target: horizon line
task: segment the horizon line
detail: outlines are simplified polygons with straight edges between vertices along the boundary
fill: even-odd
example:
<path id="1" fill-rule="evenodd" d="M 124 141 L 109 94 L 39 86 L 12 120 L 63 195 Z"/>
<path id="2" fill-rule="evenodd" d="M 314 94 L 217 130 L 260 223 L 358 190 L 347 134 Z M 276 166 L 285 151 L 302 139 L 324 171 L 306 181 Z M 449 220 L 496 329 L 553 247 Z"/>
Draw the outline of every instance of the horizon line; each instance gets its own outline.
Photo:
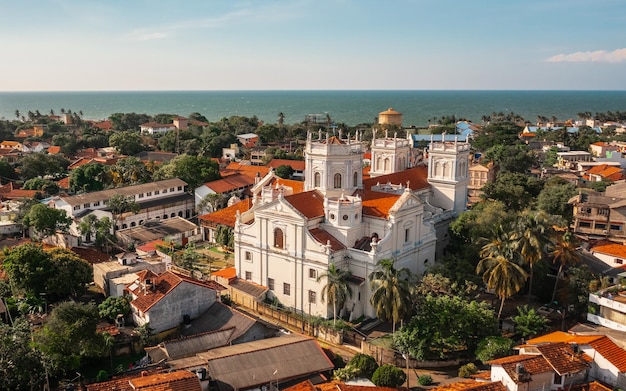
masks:
<path id="1" fill-rule="evenodd" d="M 161 90 L 157 89 L 117 90 L 114 89 L 110 90 L 102 89 L 104 90 L 5 90 L 0 90 L 0 93 L 92 93 L 96 92 L 109 93 L 140 92 L 419 92 L 516 92 L 626 92 L 626 89 L 213 89 L 165 89 Z"/>

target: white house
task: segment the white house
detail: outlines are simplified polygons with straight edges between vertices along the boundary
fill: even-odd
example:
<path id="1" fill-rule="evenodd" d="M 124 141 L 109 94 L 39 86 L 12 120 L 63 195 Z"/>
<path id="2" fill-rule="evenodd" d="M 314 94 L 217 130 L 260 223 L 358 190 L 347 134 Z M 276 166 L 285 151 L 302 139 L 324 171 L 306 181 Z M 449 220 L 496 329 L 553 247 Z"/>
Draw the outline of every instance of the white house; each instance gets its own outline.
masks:
<path id="1" fill-rule="evenodd" d="M 158 134 L 163 134 L 173 130 L 177 129 L 176 125 L 172 123 L 168 124 L 163 124 L 155 122 L 149 122 L 140 125 L 140 130 L 142 134 L 147 134 L 151 135 Z"/>
<path id="2" fill-rule="evenodd" d="M 365 145 L 359 136 L 349 137 L 324 135 L 320 132 L 316 138 L 308 134 L 305 150 L 305 171 L 304 192 L 288 194 L 283 186 L 266 186 L 263 179 L 250 190 L 254 195 L 253 205 L 248 211 L 237 214 L 234 231 L 235 241 L 235 265 L 239 278 L 268 288 L 270 296 L 296 311 L 313 315 L 332 316 L 332 305 L 321 299 L 321 292 L 326 280 L 317 278 L 326 272 L 331 262 L 341 269 L 350 271 L 353 294 L 342 310 L 354 318 L 364 315 L 374 317 L 376 313 L 369 302 L 371 291 L 366 281 L 381 259 L 393 259 L 396 268 L 406 268 L 421 276 L 435 261 L 439 244 L 448 221 L 464 210 L 467 196 L 469 145 L 463 142 L 431 142 L 428 165 L 411 168 L 364 180 L 362 162 Z M 385 150 L 390 161 L 400 162 L 399 168 L 410 161 L 410 144 L 403 139 L 388 138 L 375 145 L 381 155 Z"/>

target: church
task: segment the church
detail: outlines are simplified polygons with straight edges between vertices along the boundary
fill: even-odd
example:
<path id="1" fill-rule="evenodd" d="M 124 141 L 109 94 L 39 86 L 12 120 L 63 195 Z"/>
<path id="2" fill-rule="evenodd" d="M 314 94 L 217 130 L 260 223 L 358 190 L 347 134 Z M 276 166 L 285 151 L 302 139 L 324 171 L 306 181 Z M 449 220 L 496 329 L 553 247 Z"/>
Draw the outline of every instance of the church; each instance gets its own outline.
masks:
<path id="1" fill-rule="evenodd" d="M 353 294 L 337 312 L 354 320 L 361 316 L 376 317 L 375 311 L 369 301 L 371 290 L 368 278 L 381 259 L 392 259 L 397 269 L 406 268 L 420 276 L 443 254 L 449 222 L 465 209 L 467 199 L 469 144 L 458 140 L 446 142 L 443 136 L 439 142 L 432 138 L 428 150 L 428 164 L 415 164 L 417 154 L 422 154 L 413 148 L 410 137 L 404 138 L 374 135 L 371 145 L 363 141 L 361 134 L 332 136 L 321 132 L 308 134 L 305 147 L 305 174 L 304 192 L 294 193 L 291 188 L 272 180 L 272 171 L 251 189 L 255 195 L 250 210 L 237 214 L 234 231 L 235 265 L 239 278 L 267 287 L 269 298 L 277 300 L 284 306 L 300 313 L 331 318 L 334 304 L 322 299 L 322 291 L 327 279 L 318 277 L 326 273 L 330 264 L 352 273 L 349 282 Z M 364 179 L 364 154 L 369 147 L 371 154 L 369 173 Z"/>

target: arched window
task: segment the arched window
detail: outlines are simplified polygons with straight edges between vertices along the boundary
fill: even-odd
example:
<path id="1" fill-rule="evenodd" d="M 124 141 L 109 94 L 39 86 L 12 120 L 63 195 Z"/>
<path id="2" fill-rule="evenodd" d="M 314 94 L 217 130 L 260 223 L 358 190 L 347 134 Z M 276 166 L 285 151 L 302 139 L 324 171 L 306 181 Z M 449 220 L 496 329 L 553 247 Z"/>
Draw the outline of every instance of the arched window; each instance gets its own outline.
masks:
<path id="1" fill-rule="evenodd" d="M 280 228 L 276 228 L 274 231 L 274 247 L 276 248 L 283 249 L 284 247 L 284 236 L 283 232 Z"/>
<path id="2" fill-rule="evenodd" d="M 342 186 L 342 179 L 341 174 L 338 173 L 334 175 L 334 188 L 341 188 Z"/>
<path id="3" fill-rule="evenodd" d="M 358 173 L 355 171 L 353 175 L 353 186 L 356 187 L 358 186 Z"/>
<path id="4" fill-rule="evenodd" d="M 320 187 L 321 181 L 321 174 L 319 172 L 315 172 L 314 175 L 314 187 Z"/>
<path id="5" fill-rule="evenodd" d="M 380 170 L 381 168 L 381 159 L 379 156 L 376 160 L 376 163 L 375 170 Z"/>
<path id="6" fill-rule="evenodd" d="M 384 159 L 384 164 L 383 171 L 386 172 L 388 171 L 390 167 L 389 168 L 390 164 L 390 160 L 387 158 Z"/>

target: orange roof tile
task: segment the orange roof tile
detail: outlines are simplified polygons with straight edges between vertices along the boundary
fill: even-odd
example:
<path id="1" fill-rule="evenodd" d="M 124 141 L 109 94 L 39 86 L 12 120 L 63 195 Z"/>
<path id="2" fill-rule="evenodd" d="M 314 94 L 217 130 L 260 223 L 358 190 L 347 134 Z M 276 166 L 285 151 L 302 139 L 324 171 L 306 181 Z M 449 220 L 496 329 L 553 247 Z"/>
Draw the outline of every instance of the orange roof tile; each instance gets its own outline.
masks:
<path id="1" fill-rule="evenodd" d="M 165 241 L 161 240 L 156 240 L 149 242 L 141 246 L 137 247 L 137 249 L 143 251 L 147 253 L 150 252 L 155 251 L 157 250 L 157 246 L 166 246 L 164 247 L 170 246 Z"/>
<path id="2" fill-rule="evenodd" d="M 537 348 L 541 354 L 549 363 L 553 367 L 555 371 L 561 375 L 564 375 L 570 373 L 576 373 L 587 369 L 588 365 L 583 358 L 575 354 L 571 346 L 565 343 L 554 343 L 550 344 L 537 346 Z"/>
<path id="3" fill-rule="evenodd" d="M 272 184 L 276 185 L 276 184 L 292 188 L 294 194 L 302 193 L 304 190 L 304 182 L 302 181 L 293 180 L 285 179 L 277 177 L 276 179 L 272 181 Z"/>
<path id="4" fill-rule="evenodd" d="M 598 252 L 604 254 L 621 258 L 626 258 L 626 245 L 619 244 L 615 243 L 600 245 L 591 248 L 591 252 Z"/>
<path id="5" fill-rule="evenodd" d="M 224 225 L 228 227 L 235 227 L 236 216 L 237 210 L 241 213 L 248 211 L 252 206 L 252 199 L 248 198 L 233 205 L 223 209 L 211 213 L 198 216 L 199 222 L 205 222 L 214 225 Z"/>
<path id="6" fill-rule="evenodd" d="M 362 194 L 363 215 L 381 218 L 387 218 L 390 210 L 400 197 L 401 195 L 370 191 L 364 191 Z"/>
<path id="7" fill-rule="evenodd" d="M 61 179 L 56 182 L 60 189 L 69 189 L 69 177 L 66 177 Z"/>
<path id="8" fill-rule="evenodd" d="M 626 372 L 626 351 L 620 347 L 608 337 L 605 336 L 596 340 L 591 342 L 590 346 L 600 354 L 607 360 L 617 368 L 619 372 Z"/>
<path id="9" fill-rule="evenodd" d="M 110 261 L 111 259 L 109 255 L 99 251 L 90 248 L 82 247 L 70 247 L 70 250 L 76 254 L 81 258 L 87 261 L 91 264 L 106 262 Z"/>
<path id="10" fill-rule="evenodd" d="M 48 154 L 57 154 L 61 152 L 61 147 L 59 146 L 50 146 L 47 150 Z"/>
<path id="11" fill-rule="evenodd" d="M 214 181 L 205 183 L 204 186 L 208 187 L 216 193 L 219 194 L 227 193 L 238 189 L 252 186 L 255 182 L 254 178 L 247 175 L 239 174 L 237 173 Z"/>
<path id="12" fill-rule="evenodd" d="M 220 277 L 227 279 L 235 278 L 237 275 L 236 268 L 234 267 L 228 267 L 211 273 L 211 276 Z"/>
<path id="13" fill-rule="evenodd" d="M 527 137 L 529 138 L 536 137 L 536 133 L 530 132 L 525 132 L 527 133 L 523 133 L 522 132 L 521 137 Z"/>
<path id="14" fill-rule="evenodd" d="M 529 345 L 535 345 L 545 343 L 563 342 L 567 342 L 574 337 L 572 334 L 566 332 L 560 331 L 556 331 L 551 333 L 547 334 L 531 339 L 526 342 Z"/>
<path id="15" fill-rule="evenodd" d="M 130 385 L 136 390 L 167 391 L 201 391 L 201 384 L 197 375 L 189 371 L 184 370 L 168 373 L 162 373 L 134 378 L 129 380 Z"/>
<path id="16" fill-rule="evenodd" d="M 481 382 L 470 380 L 465 380 L 458 382 L 452 383 L 432 388 L 431 387 L 431 391 L 498 391 L 505 391 L 508 389 L 500 381 L 494 382 L 487 382 L 481 381 Z"/>
<path id="17" fill-rule="evenodd" d="M 304 171 L 305 169 L 305 162 L 302 160 L 297 160 L 277 159 L 272 159 L 267 165 L 267 166 L 275 169 L 280 166 L 284 165 L 292 167 L 294 170 L 299 171 Z"/>
<path id="18" fill-rule="evenodd" d="M 576 384 L 568 386 L 568 391 L 611 391 L 612 389 L 603 385 L 602 384 L 595 381 L 593 382 Z"/>
<path id="19" fill-rule="evenodd" d="M 312 190 L 305 192 L 287 196 L 283 198 L 308 219 L 324 216 L 324 197 L 322 193 L 316 190 Z"/>
<path id="20" fill-rule="evenodd" d="M 420 166 L 390 174 L 374 177 L 363 181 L 363 187 L 365 190 L 369 190 L 374 186 L 380 183 L 380 184 L 389 183 L 406 185 L 407 181 L 409 183 L 409 187 L 414 191 L 430 187 L 430 185 L 427 180 L 428 172 L 428 168 L 425 166 Z"/>
<path id="21" fill-rule="evenodd" d="M 112 121 L 106 120 L 104 121 L 98 122 L 93 124 L 93 126 L 102 130 L 111 130 L 112 128 Z"/>
<path id="22" fill-rule="evenodd" d="M 325 245 L 329 242 L 332 251 L 338 251 L 342 250 L 346 248 L 341 242 L 329 233 L 319 228 L 309 229 L 309 231 L 311 234 L 320 244 Z"/>

